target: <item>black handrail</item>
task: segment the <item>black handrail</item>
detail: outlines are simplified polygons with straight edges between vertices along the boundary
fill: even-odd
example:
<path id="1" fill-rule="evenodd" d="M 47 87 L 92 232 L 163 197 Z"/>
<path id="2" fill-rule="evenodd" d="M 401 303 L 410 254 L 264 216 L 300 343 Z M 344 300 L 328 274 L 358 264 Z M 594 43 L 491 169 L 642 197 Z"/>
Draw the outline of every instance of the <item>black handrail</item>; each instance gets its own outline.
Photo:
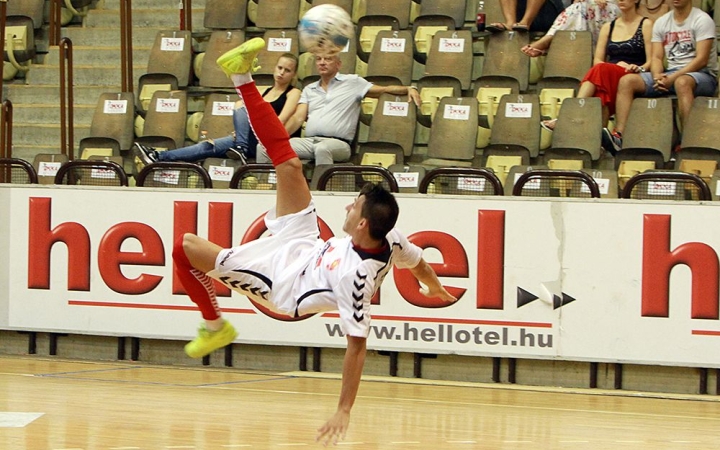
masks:
<path id="1" fill-rule="evenodd" d="M 492 170 L 481 168 L 447 167 L 433 169 L 427 172 L 421 181 L 418 190 L 421 193 L 427 193 L 427 190 L 431 182 L 436 178 L 440 176 L 446 175 L 454 177 L 460 177 L 464 176 L 475 177 L 481 177 L 489 181 L 493 187 L 493 195 L 503 195 L 503 190 L 502 183 Z"/>
<path id="2" fill-rule="evenodd" d="M 118 163 L 111 161 L 89 160 L 74 160 L 62 165 L 56 174 L 54 184 L 64 184 L 63 179 L 67 173 L 79 167 L 84 167 L 92 169 L 109 170 L 113 171 L 117 176 L 119 181 L 122 186 L 129 186 L 129 181 L 127 175 L 122 167 Z"/>
<path id="3" fill-rule="evenodd" d="M 161 162 L 156 162 L 145 166 L 136 177 L 136 185 L 140 187 L 144 187 L 145 180 L 148 175 L 158 170 L 171 170 L 190 171 L 199 175 L 203 182 L 205 188 L 212 188 L 212 181 L 207 171 L 203 167 L 193 163 L 185 162 L 168 162 L 165 161 Z"/>
<path id="4" fill-rule="evenodd" d="M 2 102 L 2 106 L 0 114 L 0 157 L 7 158 L 12 158 L 12 146 L 13 138 L 12 140 L 13 117 L 13 104 L 8 98 Z"/>
<path id="5" fill-rule="evenodd" d="M 551 178 L 557 178 L 574 179 L 583 183 L 588 187 L 592 198 L 600 198 L 601 196 L 597 183 L 593 177 L 586 173 L 581 171 L 554 170 L 552 169 L 538 169 L 523 173 L 517 180 L 513 188 L 512 196 L 520 196 L 523 188 L 526 183 L 532 179 Z"/>
<path id="6" fill-rule="evenodd" d="M 712 195 L 710 189 L 705 181 L 699 175 L 683 172 L 671 172 L 647 171 L 636 175 L 629 179 L 622 191 L 620 198 L 626 199 L 630 199 L 632 194 L 633 188 L 640 183 L 647 181 L 658 180 L 685 183 L 689 183 L 695 185 L 698 189 L 700 196 L 699 200 L 704 201 L 708 201 L 712 200 Z"/>
<path id="7" fill-rule="evenodd" d="M 379 175 L 385 180 L 387 181 L 391 192 L 400 192 L 395 178 L 390 171 L 380 166 L 361 166 L 339 165 L 327 169 L 320 177 L 317 184 L 320 191 L 324 191 L 331 177 L 338 174 L 352 174 L 356 175 L 371 174 Z"/>
<path id="8" fill-rule="evenodd" d="M 59 47 L 60 58 L 59 65 L 60 74 L 59 78 L 60 82 L 60 111 L 61 145 L 61 153 L 67 155 L 71 162 L 74 158 L 74 99 L 73 50 L 72 41 L 66 37 L 60 40 Z"/>

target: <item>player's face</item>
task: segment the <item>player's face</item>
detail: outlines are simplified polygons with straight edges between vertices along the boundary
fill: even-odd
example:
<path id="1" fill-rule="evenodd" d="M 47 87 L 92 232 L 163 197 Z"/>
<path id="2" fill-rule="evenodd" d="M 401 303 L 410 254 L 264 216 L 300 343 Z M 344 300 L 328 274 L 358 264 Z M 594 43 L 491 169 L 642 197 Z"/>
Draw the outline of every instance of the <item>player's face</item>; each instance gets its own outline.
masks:
<path id="1" fill-rule="evenodd" d="M 358 226 L 363 219 L 361 214 L 362 210 L 365 200 L 365 196 L 358 196 L 352 203 L 346 206 L 346 217 L 345 221 L 343 225 L 343 231 L 353 236 L 354 231 L 357 230 Z"/>
<path id="2" fill-rule="evenodd" d="M 340 66 L 340 61 L 338 57 L 334 55 L 330 56 L 324 55 L 315 55 L 315 61 L 318 72 L 321 76 L 326 75 L 334 76 L 335 74 L 339 72 Z"/>
<path id="3" fill-rule="evenodd" d="M 274 73 L 274 77 L 275 81 L 279 83 L 284 85 L 289 84 L 292 80 L 296 73 L 296 66 L 295 61 L 289 58 L 280 57 L 278 61 L 275 68 Z"/>

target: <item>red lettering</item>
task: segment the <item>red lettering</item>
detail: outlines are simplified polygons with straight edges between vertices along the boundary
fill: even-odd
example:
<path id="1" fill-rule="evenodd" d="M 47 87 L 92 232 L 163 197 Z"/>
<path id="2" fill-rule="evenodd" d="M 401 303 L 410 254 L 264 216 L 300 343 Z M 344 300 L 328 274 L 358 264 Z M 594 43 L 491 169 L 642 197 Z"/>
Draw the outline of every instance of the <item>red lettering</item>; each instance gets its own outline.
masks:
<path id="1" fill-rule="evenodd" d="M 500 210 L 479 210 L 478 215 L 478 244 L 477 253 L 478 257 L 477 274 L 477 309 L 503 309 L 504 257 L 505 212 Z"/>
<path id="2" fill-rule="evenodd" d="M 149 292 L 155 288 L 161 281 L 163 277 L 155 275 L 142 274 L 136 278 L 130 279 L 124 276 L 121 270 L 121 265 L 141 265 L 164 266 L 165 262 L 164 246 L 160 237 L 154 229 L 145 224 L 134 222 L 126 222 L 115 225 L 108 230 L 100 241 L 98 252 L 98 267 L 102 278 L 110 289 L 121 294 L 137 295 Z M 125 252 L 121 250 L 123 242 L 130 238 L 138 239 L 142 248 L 142 252 Z"/>
<path id="3" fill-rule="evenodd" d="M 29 202 L 29 232 L 28 255 L 28 289 L 50 289 L 50 260 L 52 246 L 57 242 L 62 242 L 67 246 L 68 254 L 67 274 L 68 278 L 67 290 L 80 291 L 90 291 L 90 239 L 87 230 L 80 224 L 73 222 L 61 223 L 51 230 L 51 208 L 52 200 L 48 198 L 38 198 L 30 197 Z"/>
<path id="4" fill-rule="evenodd" d="M 670 215 L 644 215 L 642 279 L 642 317 L 669 317 L 669 295 L 670 273 L 673 267 L 678 264 L 686 264 L 692 272 L 692 297 L 691 318 L 696 319 L 718 319 L 719 301 L 719 277 L 720 273 L 718 257 L 714 250 L 706 244 L 694 242 L 682 244 L 670 251 Z"/>
<path id="5" fill-rule="evenodd" d="M 459 241 L 454 237 L 446 233 L 425 231 L 408 236 L 410 241 L 422 248 L 435 248 L 440 252 L 443 258 L 444 263 L 429 263 L 439 277 L 467 278 L 469 274 L 467 255 Z M 405 300 L 416 306 L 426 308 L 439 308 L 449 305 L 441 300 L 426 297 L 419 292 L 420 284 L 409 270 L 395 268 L 393 274 L 398 291 Z M 459 299 L 464 295 L 466 288 L 444 287 L 453 295 Z"/>

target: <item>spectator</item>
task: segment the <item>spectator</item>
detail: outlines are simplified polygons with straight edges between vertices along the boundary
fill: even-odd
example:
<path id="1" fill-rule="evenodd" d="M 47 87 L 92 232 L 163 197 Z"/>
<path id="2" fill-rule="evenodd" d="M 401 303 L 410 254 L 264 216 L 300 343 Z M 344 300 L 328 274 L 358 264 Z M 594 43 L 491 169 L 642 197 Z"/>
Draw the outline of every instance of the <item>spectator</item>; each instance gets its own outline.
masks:
<path id="1" fill-rule="evenodd" d="M 602 26 L 614 20 L 621 13 L 615 0 L 579 0 L 563 10 L 557 17 L 548 31 L 543 37 L 536 41 L 523 47 L 521 50 L 530 57 L 538 57 L 546 54 L 550 46 L 555 33 L 560 30 L 581 31 L 590 31 L 592 36 L 592 41 L 593 49 L 595 49 L 598 41 L 598 37 Z"/>
<path id="2" fill-rule="evenodd" d="M 695 96 L 714 96 L 717 88 L 717 53 L 715 25 L 713 19 L 700 9 L 693 7 L 692 0 L 673 0 L 674 9 L 658 19 L 653 27 L 650 71 L 637 74 L 630 74 L 621 78 L 618 87 L 616 102 L 616 121 L 615 130 L 611 133 L 606 127 L 603 132 L 616 151 L 622 147 L 622 134 L 625 128 L 633 100 L 636 95 L 652 97 L 676 93 L 681 124 L 687 119 Z M 667 59 L 667 69 L 664 68 L 663 59 Z"/>
<path id="3" fill-rule="evenodd" d="M 499 22 L 489 24 L 486 28 L 489 32 L 516 31 L 548 31 L 555 19 L 565 7 L 560 0 L 499 0 L 502 12 L 505 19 L 505 23 Z"/>
<path id="4" fill-rule="evenodd" d="M 319 80 L 306 86 L 303 90 L 295 113 L 285 125 L 290 135 L 300 128 L 303 122 L 307 121 L 304 138 L 291 138 L 290 145 L 301 160 L 314 160 L 316 165 L 330 164 L 349 160 L 351 155 L 351 144 L 355 136 L 362 100 L 365 96 L 376 98 L 385 93 L 397 95 L 408 95 L 408 99 L 419 106 L 420 98 L 416 88 L 412 86 L 377 86 L 356 75 L 340 74 L 341 62 L 338 55 L 316 55 L 315 62 L 320 76 Z M 262 145 L 258 145 L 257 163 L 269 163 L 270 159 Z"/>
<path id="5" fill-rule="evenodd" d="M 233 113 L 234 135 L 216 139 L 209 139 L 190 146 L 178 149 L 160 152 L 151 147 L 136 143 L 134 147 L 136 154 L 145 165 L 158 161 L 176 161 L 195 162 L 211 157 L 226 157 L 246 162 L 248 158 L 256 158 L 257 139 L 251 129 L 247 114 L 242 102 L 237 101 Z M 293 53 L 284 53 L 278 59 L 274 72 L 274 83 L 272 87 L 266 89 L 262 96 L 270 104 L 284 125 L 294 112 L 297 106 L 301 91 L 293 86 L 298 64 L 298 59 Z M 295 135 L 300 136 L 299 129 Z"/>
<path id="6" fill-rule="evenodd" d="M 606 127 L 610 116 L 615 113 L 615 100 L 619 81 L 624 76 L 648 71 L 650 67 L 650 60 L 652 24 L 651 20 L 641 16 L 638 12 L 640 0 L 619 0 L 618 5 L 621 12 L 621 16 L 601 28 L 594 58 L 594 65 L 587 73 L 581 83 L 577 97 L 582 98 L 595 96 L 601 98 L 603 118 L 603 127 Z M 556 120 L 543 121 L 543 127 L 553 130 Z M 615 149 L 611 147 L 606 149 L 614 153 Z"/>

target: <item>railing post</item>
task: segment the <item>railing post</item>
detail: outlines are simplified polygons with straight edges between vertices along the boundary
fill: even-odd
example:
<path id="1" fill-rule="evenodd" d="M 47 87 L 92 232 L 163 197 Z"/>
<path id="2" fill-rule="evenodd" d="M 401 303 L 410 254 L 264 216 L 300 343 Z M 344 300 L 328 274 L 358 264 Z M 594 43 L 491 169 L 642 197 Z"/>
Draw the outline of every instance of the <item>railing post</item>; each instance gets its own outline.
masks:
<path id="1" fill-rule="evenodd" d="M 121 50 L 122 92 L 133 92 L 133 84 L 132 31 L 132 13 L 131 0 L 121 0 L 120 3 L 121 8 L 120 13 L 121 43 Z"/>
<path id="2" fill-rule="evenodd" d="M 59 46 L 60 60 L 59 64 L 60 76 L 60 117 L 61 139 L 61 153 L 67 155 L 70 161 L 74 159 L 74 102 L 73 87 L 74 83 L 73 70 L 73 60 L 72 41 L 68 38 L 64 38 L 60 40 Z"/>
<path id="3" fill-rule="evenodd" d="M 61 31 L 61 22 L 62 0 L 51 0 L 50 4 L 49 31 L 49 45 L 52 46 L 58 45 L 60 41 Z M 0 0 L 5 1 L 7 0 Z"/>

